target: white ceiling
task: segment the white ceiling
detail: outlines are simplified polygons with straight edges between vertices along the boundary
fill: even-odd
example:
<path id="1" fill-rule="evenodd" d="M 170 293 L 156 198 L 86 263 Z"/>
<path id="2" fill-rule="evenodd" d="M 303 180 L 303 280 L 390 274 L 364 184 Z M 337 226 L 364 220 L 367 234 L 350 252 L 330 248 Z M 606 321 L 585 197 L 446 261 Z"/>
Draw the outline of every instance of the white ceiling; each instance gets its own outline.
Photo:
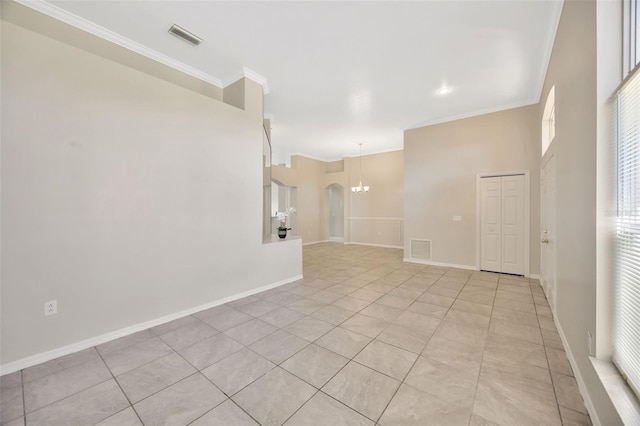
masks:
<path id="1" fill-rule="evenodd" d="M 55 6 L 176 60 L 224 84 L 230 83 L 245 67 L 267 79 L 269 92 L 265 98 L 265 113 L 272 118 L 272 141 L 275 163 L 282 163 L 295 153 L 326 160 L 358 155 L 358 141 L 364 141 L 363 154 L 403 149 L 403 130 L 424 125 L 538 102 L 562 5 L 561 0 L 485 1 L 360 2 L 356 1 L 331 2 L 159 1 L 84 1 L 49 1 Z M 174 22 L 205 39 L 199 47 L 193 47 L 166 32 Z M 442 96 L 435 92 L 444 85 L 452 88 L 451 93 Z"/>

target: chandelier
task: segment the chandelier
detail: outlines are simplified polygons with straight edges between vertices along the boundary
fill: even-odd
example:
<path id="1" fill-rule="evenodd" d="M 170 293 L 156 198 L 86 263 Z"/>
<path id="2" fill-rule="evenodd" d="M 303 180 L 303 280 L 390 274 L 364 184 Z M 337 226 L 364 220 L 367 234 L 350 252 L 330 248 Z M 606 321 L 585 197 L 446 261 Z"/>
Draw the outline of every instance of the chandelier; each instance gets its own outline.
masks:
<path id="1" fill-rule="evenodd" d="M 359 160 L 360 164 L 360 176 L 359 185 L 354 187 L 351 187 L 352 192 L 358 194 L 360 194 L 365 193 L 369 191 L 369 186 L 363 186 L 362 183 L 362 147 L 363 143 L 361 142 L 359 143 L 360 151 L 360 156 Z"/>

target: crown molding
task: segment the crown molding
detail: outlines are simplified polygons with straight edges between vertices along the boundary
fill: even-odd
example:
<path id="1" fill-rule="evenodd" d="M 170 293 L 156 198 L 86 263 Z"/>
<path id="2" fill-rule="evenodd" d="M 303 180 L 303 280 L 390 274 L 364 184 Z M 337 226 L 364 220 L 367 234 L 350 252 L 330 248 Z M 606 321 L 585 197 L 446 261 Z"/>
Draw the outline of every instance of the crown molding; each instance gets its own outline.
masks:
<path id="1" fill-rule="evenodd" d="M 541 97 L 548 69 L 550 63 L 556 36 L 564 4 L 564 0 L 559 0 L 553 3 L 553 17 L 551 21 L 549 30 L 547 33 L 547 38 L 545 41 L 545 48 L 543 56 L 543 60 L 541 64 L 541 68 L 539 72 L 540 77 L 536 91 L 536 102 L 540 102 Z"/>
<path id="2" fill-rule="evenodd" d="M 184 73 L 218 87 L 222 87 L 222 80 L 183 63 L 105 28 L 45 1 L 41 0 L 13 0 L 17 3 L 46 15 L 115 44 L 129 50 L 156 61 Z"/>
<path id="3" fill-rule="evenodd" d="M 263 87 L 263 92 L 265 95 L 269 93 L 268 79 L 260 74 L 244 66 L 241 71 L 233 74 L 229 77 L 224 79 L 222 87 L 226 87 L 230 85 L 243 78 L 247 78 L 259 84 Z"/>
<path id="4" fill-rule="evenodd" d="M 129 50 L 156 61 L 165 65 L 218 87 L 225 87 L 242 78 L 249 78 L 262 86 L 264 94 L 269 94 L 268 79 L 260 74 L 244 66 L 241 71 L 224 80 L 211 75 L 181 62 L 130 39 L 105 28 L 43 0 L 14 0 L 15 2 L 91 34 Z"/>

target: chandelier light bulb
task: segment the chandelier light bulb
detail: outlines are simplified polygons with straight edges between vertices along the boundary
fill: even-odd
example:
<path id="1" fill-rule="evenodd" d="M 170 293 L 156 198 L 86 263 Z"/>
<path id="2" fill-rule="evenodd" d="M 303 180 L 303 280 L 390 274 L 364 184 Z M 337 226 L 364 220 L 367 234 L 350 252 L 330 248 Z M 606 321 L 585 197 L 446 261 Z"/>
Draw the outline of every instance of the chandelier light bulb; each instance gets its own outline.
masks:
<path id="1" fill-rule="evenodd" d="M 362 142 L 359 143 L 360 149 L 360 176 L 359 185 L 354 187 L 351 187 L 352 192 L 356 194 L 360 194 L 369 192 L 370 187 L 368 186 L 363 186 L 362 181 Z"/>

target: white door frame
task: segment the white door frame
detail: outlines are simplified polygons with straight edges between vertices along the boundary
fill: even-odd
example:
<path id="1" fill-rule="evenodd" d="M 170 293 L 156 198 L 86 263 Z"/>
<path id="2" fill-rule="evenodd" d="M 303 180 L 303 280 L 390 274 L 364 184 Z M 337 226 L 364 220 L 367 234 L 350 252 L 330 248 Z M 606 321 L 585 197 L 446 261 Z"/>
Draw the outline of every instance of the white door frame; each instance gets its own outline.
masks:
<path id="1" fill-rule="evenodd" d="M 554 267 L 552 273 L 549 275 L 552 275 L 553 287 L 551 295 L 547 294 L 548 289 L 547 287 L 548 281 L 543 283 L 544 278 L 542 269 L 543 255 L 543 245 L 540 243 L 540 281 L 543 286 L 547 300 L 550 296 L 552 300 L 550 303 L 553 315 L 556 316 L 557 294 L 557 257 L 556 252 L 557 246 L 554 246 L 554 251 L 552 254 L 554 258 Z M 550 159 L 555 157 L 555 145 L 552 140 L 541 159 L 540 168 L 540 181 L 542 184 L 542 172 L 550 160 Z M 542 221 L 543 217 L 542 204 L 542 199 L 543 195 L 541 189 L 540 194 L 540 220 Z M 557 190 L 556 178 L 557 174 L 557 168 L 555 169 L 556 174 L 553 176 L 554 192 L 554 197 Z M 557 223 L 554 216 L 555 234 L 553 237 L 557 242 Z M 557 197 L 554 201 L 554 211 L 551 213 L 556 217 L 557 205 Z M 540 228 L 540 235 L 544 231 Z"/>
<path id="2" fill-rule="evenodd" d="M 481 209 L 480 205 L 481 201 L 481 179 L 487 177 L 495 177 L 515 175 L 524 175 L 525 182 L 524 207 L 525 219 L 524 246 L 524 277 L 530 277 L 530 188 L 530 174 L 529 170 L 517 170 L 515 171 L 491 172 L 480 173 L 476 175 L 476 269 L 480 271 L 481 263 Z"/>

